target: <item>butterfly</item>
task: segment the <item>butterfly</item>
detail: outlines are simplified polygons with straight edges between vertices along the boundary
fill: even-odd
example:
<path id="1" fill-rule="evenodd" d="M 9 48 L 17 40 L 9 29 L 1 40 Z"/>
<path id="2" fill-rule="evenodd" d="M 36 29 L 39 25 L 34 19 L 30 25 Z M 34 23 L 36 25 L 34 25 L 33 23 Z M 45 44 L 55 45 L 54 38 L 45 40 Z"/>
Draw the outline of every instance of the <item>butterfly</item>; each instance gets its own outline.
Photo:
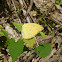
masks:
<path id="1" fill-rule="evenodd" d="M 29 39 L 33 37 L 45 28 L 41 25 L 34 23 L 25 23 L 22 27 L 22 37 L 25 39 Z"/>

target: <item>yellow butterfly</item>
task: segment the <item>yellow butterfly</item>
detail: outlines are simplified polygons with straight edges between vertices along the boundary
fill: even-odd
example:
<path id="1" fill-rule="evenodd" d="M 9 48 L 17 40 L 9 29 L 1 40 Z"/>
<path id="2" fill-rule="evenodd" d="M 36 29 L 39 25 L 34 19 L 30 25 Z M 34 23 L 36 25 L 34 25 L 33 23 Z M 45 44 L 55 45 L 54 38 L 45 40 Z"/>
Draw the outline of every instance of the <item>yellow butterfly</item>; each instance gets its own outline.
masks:
<path id="1" fill-rule="evenodd" d="M 29 39 L 33 37 L 37 34 L 44 29 L 43 26 L 40 25 L 35 23 L 25 23 L 22 27 L 22 37 L 25 39 Z"/>

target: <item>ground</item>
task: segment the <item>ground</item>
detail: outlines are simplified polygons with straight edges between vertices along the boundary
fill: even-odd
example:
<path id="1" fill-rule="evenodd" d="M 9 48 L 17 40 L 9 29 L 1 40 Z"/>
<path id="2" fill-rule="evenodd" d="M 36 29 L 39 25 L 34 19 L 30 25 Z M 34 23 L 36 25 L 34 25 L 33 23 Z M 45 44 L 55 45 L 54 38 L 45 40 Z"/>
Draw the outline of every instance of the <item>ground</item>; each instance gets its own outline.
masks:
<path id="1" fill-rule="evenodd" d="M 43 25 L 44 29 L 43 32 L 48 36 L 46 37 L 42 37 L 36 36 L 37 41 L 39 45 L 42 44 L 47 43 L 51 43 L 51 42 L 53 43 L 51 52 L 50 53 L 47 57 L 43 58 L 42 58 L 37 55 L 36 54 L 33 50 L 32 48 L 31 51 L 25 51 L 19 56 L 15 62 L 62 62 L 62 3 L 58 4 L 59 5 L 55 4 L 55 0 L 10 0 L 6 1 L 6 0 L 5 1 L 1 0 L 0 3 L 0 23 L 8 33 L 9 34 L 9 38 L 13 38 L 17 41 L 20 37 L 22 39 L 21 33 L 15 28 L 11 22 L 11 21 L 19 23 L 24 23 L 22 24 L 31 22 L 33 23 L 37 23 L 41 25 Z M 2 48 L 2 50 L 0 52 L 0 62 L 12 62 L 12 60 L 8 50 L 8 46 L 6 49 Z"/>

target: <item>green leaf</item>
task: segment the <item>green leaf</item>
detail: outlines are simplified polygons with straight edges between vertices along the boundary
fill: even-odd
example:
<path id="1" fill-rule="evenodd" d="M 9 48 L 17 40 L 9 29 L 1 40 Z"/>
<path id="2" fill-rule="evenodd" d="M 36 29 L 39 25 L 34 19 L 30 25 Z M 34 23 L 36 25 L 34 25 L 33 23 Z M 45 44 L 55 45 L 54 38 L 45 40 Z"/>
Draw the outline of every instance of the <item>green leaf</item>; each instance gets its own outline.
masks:
<path id="1" fill-rule="evenodd" d="M 0 39 L 0 49 L 7 46 L 7 38 L 5 36 L 1 36 Z"/>
<path id="2" fill-rule="evenodd" d="M 0 38 L 0 42 L 1 46 L 0 44 L 0 49 L 4 47 L 5 48 L 6 48 L 8 44 L 8 38 L 9 40 L 8 36 L 8 33 L 4 30 L 2 29 L 1 28 L 0 33 L 2 36 Z"/>
<path id="3" fill-rule="evenodd" d="M 22 25 L 18 23 L 12 22 L 16 28 L 20 31 L 22 30 Z"/>
<path id="4" fill-rule="evenodd" d="M 49 52 L 50 54 L 51 48 L 51 43 L 46 43 L 44 44 L 39 46 L 34 49 L 34 50 L 37 54 L 37 55 L 41 57 L 45 57 L 48 56 Z"/>
<path id="5" fill-rule="evenodd" d="M 9 40 L 8 35 L 8 34 L 5 30 L 1 29 L 0 32 L 0 33 L 2 36 L 0 37 L 4 37 L 2 39 L 4 43 L 5 41 L 5 44 L 3 45 L 5 49 L 6 48 L 8 44 L 8 38 Z M 3 40 L 5 39 L 5 36 L 7 40 Z M 0 40 L 1 40 L 1 39 L 0 38 Z"/>
<path id="6" fill-rule="evenodd" d="M 0 34 L 4 36 L 4 34 L 1 30 L 0 33 Z"/>
<path id="7" fill-rule="evenodd" d="M 21 56 L 20 55 L 23 51 L 24 45 L 23 40 L 19 39 L 16 43 L 15 41 L 12 37 L 10 40 L 9 38 L 8 49 L 9 47 L 9 52 L 12 58 L 12 62 L 16 62 L 14 61 L 19 57 L 17 56 Z"/>
<path id="8" fill-rule="evenodd" d="M 37 34 L 37 36 L 46 37 L 48 37 L 42 32 L 41 32 Z"/>
<path id="9" fill-rule="evenodd" d="M 24 48 L 23 51 L 30 51 L 24 44 Z"/>
<path id="10" fill-rule="evenodd" d="M 4 28 L 2 27 L 4 26 L 0 25 L 0 29 Z"/>
<path id="11" fill-rule="evenodd" d="M 62 0 L 56 0 L 55 4 L 60 5 L 58 4 L 62 3 Z"/>
<path id="12" fill-rule="evenodd" d="M 32 48 L 33 48 L 34 44 L 36 44 L 35 39 L 33 38 L 29 39 L 24 39 L 24 41 L 27 47 Z"/>
<path id="13" fill-rule="evenodd" d="M 8 38 L 8 34 L 7 31 L 6 31 L 2 29 L 1 28 L 1 33 L 0 34 L 4 34 L 4 36 Z"/>
<path id="14" fill-rule="evenodd" d="M 1 25 L 0 25 L 1 28 L 3 26 Z"/>

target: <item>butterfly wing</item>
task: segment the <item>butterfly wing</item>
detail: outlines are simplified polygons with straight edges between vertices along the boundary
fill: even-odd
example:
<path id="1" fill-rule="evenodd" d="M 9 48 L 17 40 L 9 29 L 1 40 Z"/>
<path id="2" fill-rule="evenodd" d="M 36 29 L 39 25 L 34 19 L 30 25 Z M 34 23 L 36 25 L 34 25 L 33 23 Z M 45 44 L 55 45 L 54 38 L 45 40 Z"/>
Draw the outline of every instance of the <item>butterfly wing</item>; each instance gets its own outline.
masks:
<path id="1" fill-rule="evenodd" d="M 33 37 L 37 34 L 44 29 L 43 26 L 40 25 L 35 23 L 25 23 L 22 27 L 22 35 L 24 39 L 29 39 Z"/>

